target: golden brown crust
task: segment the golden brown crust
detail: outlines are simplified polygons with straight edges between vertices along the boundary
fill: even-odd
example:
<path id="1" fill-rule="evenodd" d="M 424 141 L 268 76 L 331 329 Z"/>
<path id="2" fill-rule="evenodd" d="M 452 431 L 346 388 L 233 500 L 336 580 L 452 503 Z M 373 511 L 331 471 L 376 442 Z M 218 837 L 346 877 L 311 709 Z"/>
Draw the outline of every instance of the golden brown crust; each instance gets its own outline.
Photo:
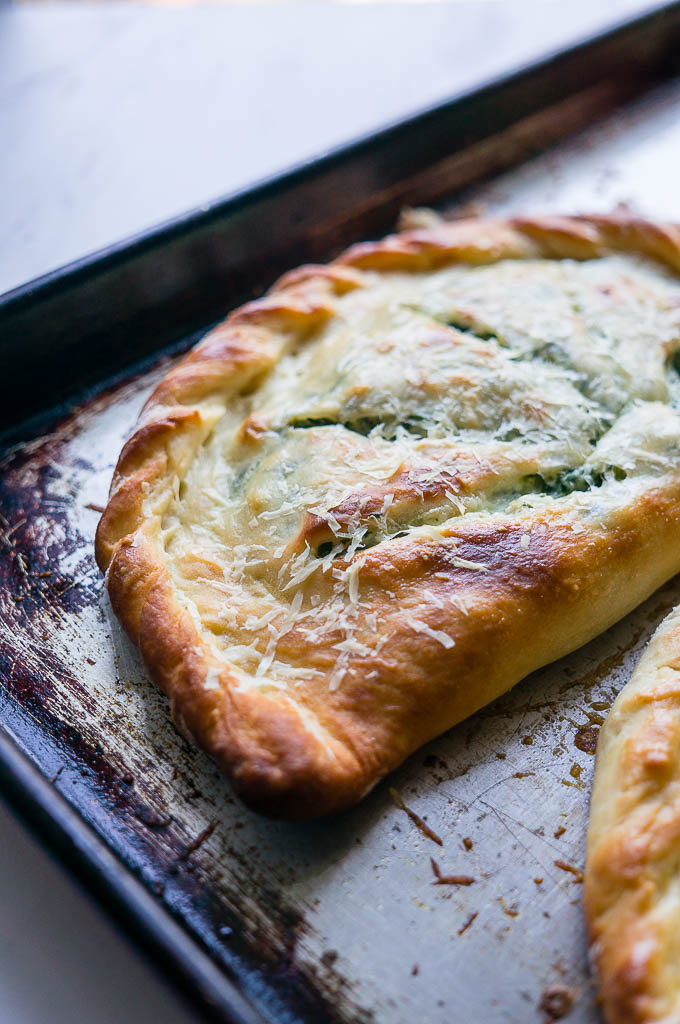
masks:
<path id="1" fill-rule="evenodd" d="M 675 609 L 658 628 L 628 683 L 619 696 L 599 737 L 588 841 L 585 897 L 593 957 L 599 973 L 603 1011 L 608 1024 L 648 1024 L 680 1020 L 680 986 L 678 982 L 678 921 L 680 914 L 677 871 L 680 852 L 680 789 L 678 771 L 680 753 L 680 609 Z"/>
<path id="2" fill-rule="evenodd" d="M 296 626 L 279 640 L 281 656 L 318 674 L 286 692 L 244 687 L 178 597 L 149 522 L 161 520 L 175 480 L 179 487 L 196 453 L 233 400 L 253 389 L 276 363 L 284 345 L 301 344 L 334 314 L 338 297 L 369 283 L 381 272 L 430 270 L 454 263 L 488 264 L 501 259 L 554 258 L 590 259 L 614 248 L 650 254 L 673 269 L 680 269 L 680 239 L 674 226 L 658 227 L 624 216 L 604 218 L 560 218 L 459 221 L 355 246 L 328 267 L 304 267 L 285 276 L 267 296 L 234 312 L 167 375 L 147 402 L 140 425 L 121 455 L 96 541 L 97 562 L 107 574 L 113 608 L 139 647 L 152 677 L 170 697 L 176 722 L 219 762 L 245 800 L 263 811 L 291 818 L 310 817 L 351 805 L 419 745 L 498 695 L 531 670 L 573 649 L 624 615 L 680 567 L 679 491 L 675 484 L 654 490 L 610 513 L 608 529 L 574 530 L 572 512 L 541 511 L 468 523 L 464 516 L 437 539 L 407 538 L 367 550 L 361 560 L 362 597 L 391 635 L 389 652 L 377 651 L 335 691 L 329 693 L 328 678 L 337 660 L 337 637 L 331 629 L 310 648 Z M 329 540 L 327 525 L 309 515 L 292 547 Z M 402 494 L 392 486 L 396 504 L 425 500 L 405 471 Z M 257 415 L 243 424 L 241 438 L 255 443 L 268 427 Z M 483 478 L 485 471 L 462 464 L 456 490 L 464 492 L 466 478 Z M 376 508 L 384 493 L 378 484 L 360 498 Z M 352 500 L 338 506 L 338 517 L 352 518 Z M 422 613 L 424 588 L 436 602 Z M 523 547 L 524 531 L 531 531 L 531 546 Z M 414 619 L 420 631 L 414 647 Z M 348 569 L 342 556 L 333 564 Z"/>
<path id="3" fill-rule="evenodd" d="M 264 812 L 293 819 L 305 816 L 305 809 L 327 801 L 328 792 L 334 792 L 338 808 L 356 801 L 363 794 L 358 786 L 356 766 L 351 753 L 328 737 L 315 738 L 304 726 L 298 710 L 266 695 L 236 693 L 230 685 L 228 668 L 209 658 L 188 615 L 176 605 L 168 575 L 148 548 L 125 540 L 119 545 L 110 564 L 107 581 L 113 609 L 139 647 L 150 673 L 170 699 L 173 717 L 180 731 L 203 746 L 230 777 L 236 791 L 245 795 L 252 806 Z M 220 688 L 205 688 L 205 681 L 211 666 L 219 673 Z"/>

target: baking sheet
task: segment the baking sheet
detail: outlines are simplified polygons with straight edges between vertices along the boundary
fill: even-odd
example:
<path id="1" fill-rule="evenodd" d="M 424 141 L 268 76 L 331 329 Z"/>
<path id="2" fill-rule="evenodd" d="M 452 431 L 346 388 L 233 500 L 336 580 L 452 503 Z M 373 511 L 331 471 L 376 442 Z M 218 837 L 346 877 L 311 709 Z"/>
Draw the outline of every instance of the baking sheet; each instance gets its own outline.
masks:
<path id="1" fill-rule="evenodd" d="M 0 713 L 24 748 L 52 768 L 53 785 L 106 835 L 109 843 L 238 982 L 246 996 L 272 1019 L 405 1024 L 417 1019 L 438 1024 L 451 1021 L 520 1022 L 546 1019 L 539 1005 L 545 986 L 566 984 L 575 998 L 568 1020 L 584 1024 L 597 1019 L 587 960 L 580 899 L 588 796 L 594 760 L 587 747 L 651 631 L 680 597 L 680 582 L 670 583 L 625 621 L 578 652 L 530 677 L 509 694 L 417 753 L 357 808 L 335 819 L 301 826 L 269 822 L 243 809 L 206 758 L 183 742 L 169 721 L 165 700 L 150 685 L 136 653 L 111 614 L 91 552 L 98 507 L 104 504 L 114 461 L 149 390 L 167 367 L 163 363 L 142 377 L 122 384 L 79 410 L 54 433 L 15 449 L 4 461 L 0 486 L 0 543 L 6 552 L 0 582 L 0 670 L 6 681 Z M 463 197 L 493 212 L 608 211 L 621 202 L 645 214 L 679 220 L 680 83 L 661 88 L 543 156 Z M 470 886 L 436 885 L 436 871 L 473 876 Z M 420 828 L 404 806 L 426 822 Z"/>

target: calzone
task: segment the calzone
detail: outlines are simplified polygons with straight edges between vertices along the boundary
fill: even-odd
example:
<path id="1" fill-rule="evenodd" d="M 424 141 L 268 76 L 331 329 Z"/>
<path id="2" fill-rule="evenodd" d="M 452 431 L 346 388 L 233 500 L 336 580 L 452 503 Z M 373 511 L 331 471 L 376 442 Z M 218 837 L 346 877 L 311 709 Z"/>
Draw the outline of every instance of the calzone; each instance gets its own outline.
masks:
<path id="1" fill-rule="evenodd" d="M 247 803 L 265 813 L 300 819 L 336 811 L 356 802 L 418 746 L 462 720 L 539 667 L 571 651 L 614 623 L 680 569 L 680 280 L 680 230 L 619 215 L 451 221 L 354 246 L 327 266 L 303 266 L 279 280 L 267 295 L 236 310 L 172 368 L 154 391 L 120 456 L 95 546 L 113 608 L 141 652 L 151 676 L 168 695 L 178 727 L 214 757 Z"/>

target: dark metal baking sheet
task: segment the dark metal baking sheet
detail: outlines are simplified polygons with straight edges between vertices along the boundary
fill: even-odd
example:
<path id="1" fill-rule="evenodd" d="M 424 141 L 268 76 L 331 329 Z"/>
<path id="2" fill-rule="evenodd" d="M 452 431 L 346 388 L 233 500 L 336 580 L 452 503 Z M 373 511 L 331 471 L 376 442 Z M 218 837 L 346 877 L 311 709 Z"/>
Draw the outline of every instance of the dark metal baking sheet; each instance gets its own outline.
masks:
<path id="1" fill-rule="evenodd" d="M 403 205 L 440 200 L 525 158 L 645 88 L 651 79 L 667 76 L 678 58 L 678 2 L 608 33 L 469 92 L 246 191 L 210 205 L 8 293 L 0 302 L 0 353 L 4 372 L 0 380 L 0 430 L 91 385 L 100 387 L 103 379 L 201 328 L 234 305 L 265 289 L 282 272 L 305 261 L 324 260 L 354 240 L 379 235 L 390 229 Z"/>
<path id="2" fill-rule="evenodd" d="M 416 755 L 352 812 L 304 827 L 266 821 L 240 807 L 208 760 L 183 741 L 110 612 L 92 556 L 92 537 L 116 456 L 144 398 L 167 364 L 167 349 L 186 346 L 213 318 L 302 258 L 323 258 L 350 239 L 387 227 L 400 203 L 462 198 L 495 210 L 608 209 L 622 200 L 654 215 L 679 218 L 680 84 L 669 76 L 680 33 L 680 4 L 613 35 L 540 65 L 229 202 L 15 293 L 0 308 L 4 376 L 0 390 L 13 444 L 6 442 L 0 478 L 0 780 L 4 794 L 204 1011 L 216 1020 L 369 1022 L 540 1021 L 539 995 L 549 984 L 566 984 L 575 994 L 570 1021 L 595 1021 L 594 997 L 586 966 L 579 883 L 592 759 L 587 746 L 652 627 L 680 595 L 673 581 L 624 622 L 569 658 L 544 670 Z M 36 381 L 33 423 L 14 424 L 29 368 Z M 444 873 L 467 873 L 477 880 L 464 890 L 434 885 L 432 857 Z M 95 382 L 96 390 L 56 423 L 52 404 Z M 528 160 L 548 143 L 592 121 L 586 131 Z M 390 786 L 429 827 L 421 831 L 390 793 Z M 498 170 L 521 161 L 522 166 L 499 177 Z"/>

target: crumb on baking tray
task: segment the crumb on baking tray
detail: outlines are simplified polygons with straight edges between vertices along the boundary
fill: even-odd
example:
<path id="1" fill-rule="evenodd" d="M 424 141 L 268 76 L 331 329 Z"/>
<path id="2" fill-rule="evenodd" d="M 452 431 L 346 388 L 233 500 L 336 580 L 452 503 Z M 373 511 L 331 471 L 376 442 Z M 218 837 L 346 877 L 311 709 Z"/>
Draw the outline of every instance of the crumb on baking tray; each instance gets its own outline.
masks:
<path id="1" fill-rule="evenodd" d="M 557 984 L 546 987 L 543 992 L 539 1002 L 539 1009 L 546 1013 L 549 1021 L 556 1021 L 561 1019 L 567 1015 L 572 1007 L 574 999 L 574 993 L 568 987 Z"/>
<path id="2" fill-rule="evenodd" d="M 574 740 L 574 745 L 580 750 L 589 754 L 595 754 L 599 729 L 591 725 L 580 728 L 575 735 Z"/>
<path id="3" fill-rule="evenodd" d="M 435 881 L 431 884 L 438 885 L 468 886 L 473 884 L 476 880 L 472 876 L 455 874 L 456 875 L 446 875 L 442 874 L 439 864 L 432 858 L 430 858 L 432 869 L 435 876 Z"/>
<path id="4" fill-rule="evenodd" d="M 405 804 L 404 800 L 396 789 L 390 788 L 390 794 L 398 807 L 403 810 L 424 836 L 440 846 L 443 846 L 443 840 L 430 827 L 424 820 Z"/>
<path id="5" fill-rule="evenodd" d="M 476 911 L 471 914 L 457 932 L 458 936 L 462 936 L 470 927 L 478 916 L 478 912 Z"/>

